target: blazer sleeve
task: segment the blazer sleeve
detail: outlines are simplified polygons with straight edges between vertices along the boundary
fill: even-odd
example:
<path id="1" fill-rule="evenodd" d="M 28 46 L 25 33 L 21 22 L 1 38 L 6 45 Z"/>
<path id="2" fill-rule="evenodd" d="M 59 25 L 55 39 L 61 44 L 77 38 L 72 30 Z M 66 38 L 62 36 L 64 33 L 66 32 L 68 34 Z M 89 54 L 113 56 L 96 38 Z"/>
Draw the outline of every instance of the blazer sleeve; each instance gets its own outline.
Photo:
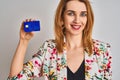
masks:
<path id="1" fill-rule="evenodd" d="M 104 79 L 107 80 L 112 80 L 112 58 L 110 49 L 110 45 L 108 43 L 106 46 L 106 50 L 104 56 Z"/>
<path id="2" fill-rule="evenodd" d="M 31 60 L 25 63 L 24 64 L 23 69 L 20 73 L 15 76 L 10 78 L 9 79 L 9 76 L 7 80 L 30 80 L 35 77 L 40 77 L 42 75 L 41 71 L 42 67 L 45 54 L 47 50 L 47 42 L 44 42 L 44 43 L 40 48 L 36 54 L 34 54 Z"/>

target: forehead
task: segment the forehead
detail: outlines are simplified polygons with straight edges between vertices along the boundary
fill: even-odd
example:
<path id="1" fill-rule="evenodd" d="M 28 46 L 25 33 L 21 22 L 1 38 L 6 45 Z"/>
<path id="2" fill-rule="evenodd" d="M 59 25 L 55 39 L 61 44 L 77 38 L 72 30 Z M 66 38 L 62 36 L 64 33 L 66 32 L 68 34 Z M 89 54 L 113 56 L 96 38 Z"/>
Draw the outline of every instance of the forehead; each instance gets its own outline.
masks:
<path id="1" fill-rule="evenodd" d="M 70 10 L 79 11 L 86 11 L 86 5 L 84 3 L 77 0 L 72 0 L 68 2 L 67 2 L 66 6 L 66 10 Z"/>

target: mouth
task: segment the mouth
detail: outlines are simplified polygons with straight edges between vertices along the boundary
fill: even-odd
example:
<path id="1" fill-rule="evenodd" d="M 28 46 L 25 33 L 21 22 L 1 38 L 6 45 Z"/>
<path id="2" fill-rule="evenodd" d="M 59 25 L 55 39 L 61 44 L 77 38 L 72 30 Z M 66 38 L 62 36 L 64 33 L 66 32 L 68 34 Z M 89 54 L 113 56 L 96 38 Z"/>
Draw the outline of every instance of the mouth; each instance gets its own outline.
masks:
<path id="1" fill-rule="evenodd" d="M 81 26 L 82 25 L 71 25 L 72 29 L 77 30 L 79 30 Z"/>

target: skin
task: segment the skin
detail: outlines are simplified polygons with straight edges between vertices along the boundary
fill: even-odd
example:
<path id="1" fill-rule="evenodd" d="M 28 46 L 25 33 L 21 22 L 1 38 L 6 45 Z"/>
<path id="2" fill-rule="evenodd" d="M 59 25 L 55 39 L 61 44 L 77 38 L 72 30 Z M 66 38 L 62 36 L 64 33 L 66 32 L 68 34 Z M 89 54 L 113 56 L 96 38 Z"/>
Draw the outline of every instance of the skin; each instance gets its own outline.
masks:
<path id="1" fill-rule="evenodd" d="M 23 23 L 25 22 L 34 21 L 30 19 L 26 19 L 26 20 L 22 22 L 20 30 L 20 37 L 19 42 L 13 57 L 10 70 L 9 77 L 12 77 L 18 74 L 23 68 L 24 59 L 26 52 L 26 50 L 28 46 L 28 44 L 31 39 L 34 35 L 35 34 L 31 32 L 29 33 L 24 32 L 23 26 L 24 28 Z"/>
<path id="2" fill-rule="evenodd" d="M 67 55 L 67 64 L 70 70 L 74 73 L 77 71 L 81 64 L 84 58 L 84 51 L 82 41 L 82 33 L 86 25 L 87 21 L 87 12 L 85 4 L 77 0 L 72 0 L 68 2 L 66 6 L 66 9 L 64 13 L 64 26 L 66 29 L 66 39 Z"/>
<path id="3" fill-rule="evenodd" d="M 66 29 L 66 39 L 67 55 L 67 64 L 69 68 L 70 68 L 73 73 L 75 73 L 78 69 L 82 62 L 84 58 L 84 54 L 83 53 L 84 51 L 82 43 L 82 32 L 86 24 L 87 20 L 86 14 L 86 9 L 85 4 L 80 2 L 76 0 L 72 0 L 67 3 L 66 9 L 64 13 L 64 25 Z M 18 45 L 14 54 L 13 59 L 11 65 L 9 76 L 10 77 L 12 77 L 18 74 L 23 68 L 24 59 L 26 52 L 26 50 L 28 46 L 29 41 L 30 41 L 32 37 L 33 39 L 34 33 L 31 32 L 29 33 L 24 32 L 23 27 L 23 22 L 28 22 L 33 20 L 30 19 L 25 19 L 27 20 L 23 21 L 21 26 L 20 33 L 20 37 Z"/>

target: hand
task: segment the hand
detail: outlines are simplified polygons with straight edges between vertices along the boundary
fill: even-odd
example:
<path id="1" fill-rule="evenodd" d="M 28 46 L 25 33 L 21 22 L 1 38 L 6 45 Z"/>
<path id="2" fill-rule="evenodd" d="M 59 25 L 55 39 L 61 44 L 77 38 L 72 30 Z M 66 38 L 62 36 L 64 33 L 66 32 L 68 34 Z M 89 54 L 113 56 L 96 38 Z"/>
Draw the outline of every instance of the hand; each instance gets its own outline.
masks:
<path id="1" fill-rule="evenodd" d="M 24 22 L 34 21 L 31 19 L 26 19 L 26 20 L 22 22 L 20 30 L 20 40 L 22 40 L 29 41 L 34 35 L 34 33 L 32 32 L 25 32 L 24 29 Z"/>

